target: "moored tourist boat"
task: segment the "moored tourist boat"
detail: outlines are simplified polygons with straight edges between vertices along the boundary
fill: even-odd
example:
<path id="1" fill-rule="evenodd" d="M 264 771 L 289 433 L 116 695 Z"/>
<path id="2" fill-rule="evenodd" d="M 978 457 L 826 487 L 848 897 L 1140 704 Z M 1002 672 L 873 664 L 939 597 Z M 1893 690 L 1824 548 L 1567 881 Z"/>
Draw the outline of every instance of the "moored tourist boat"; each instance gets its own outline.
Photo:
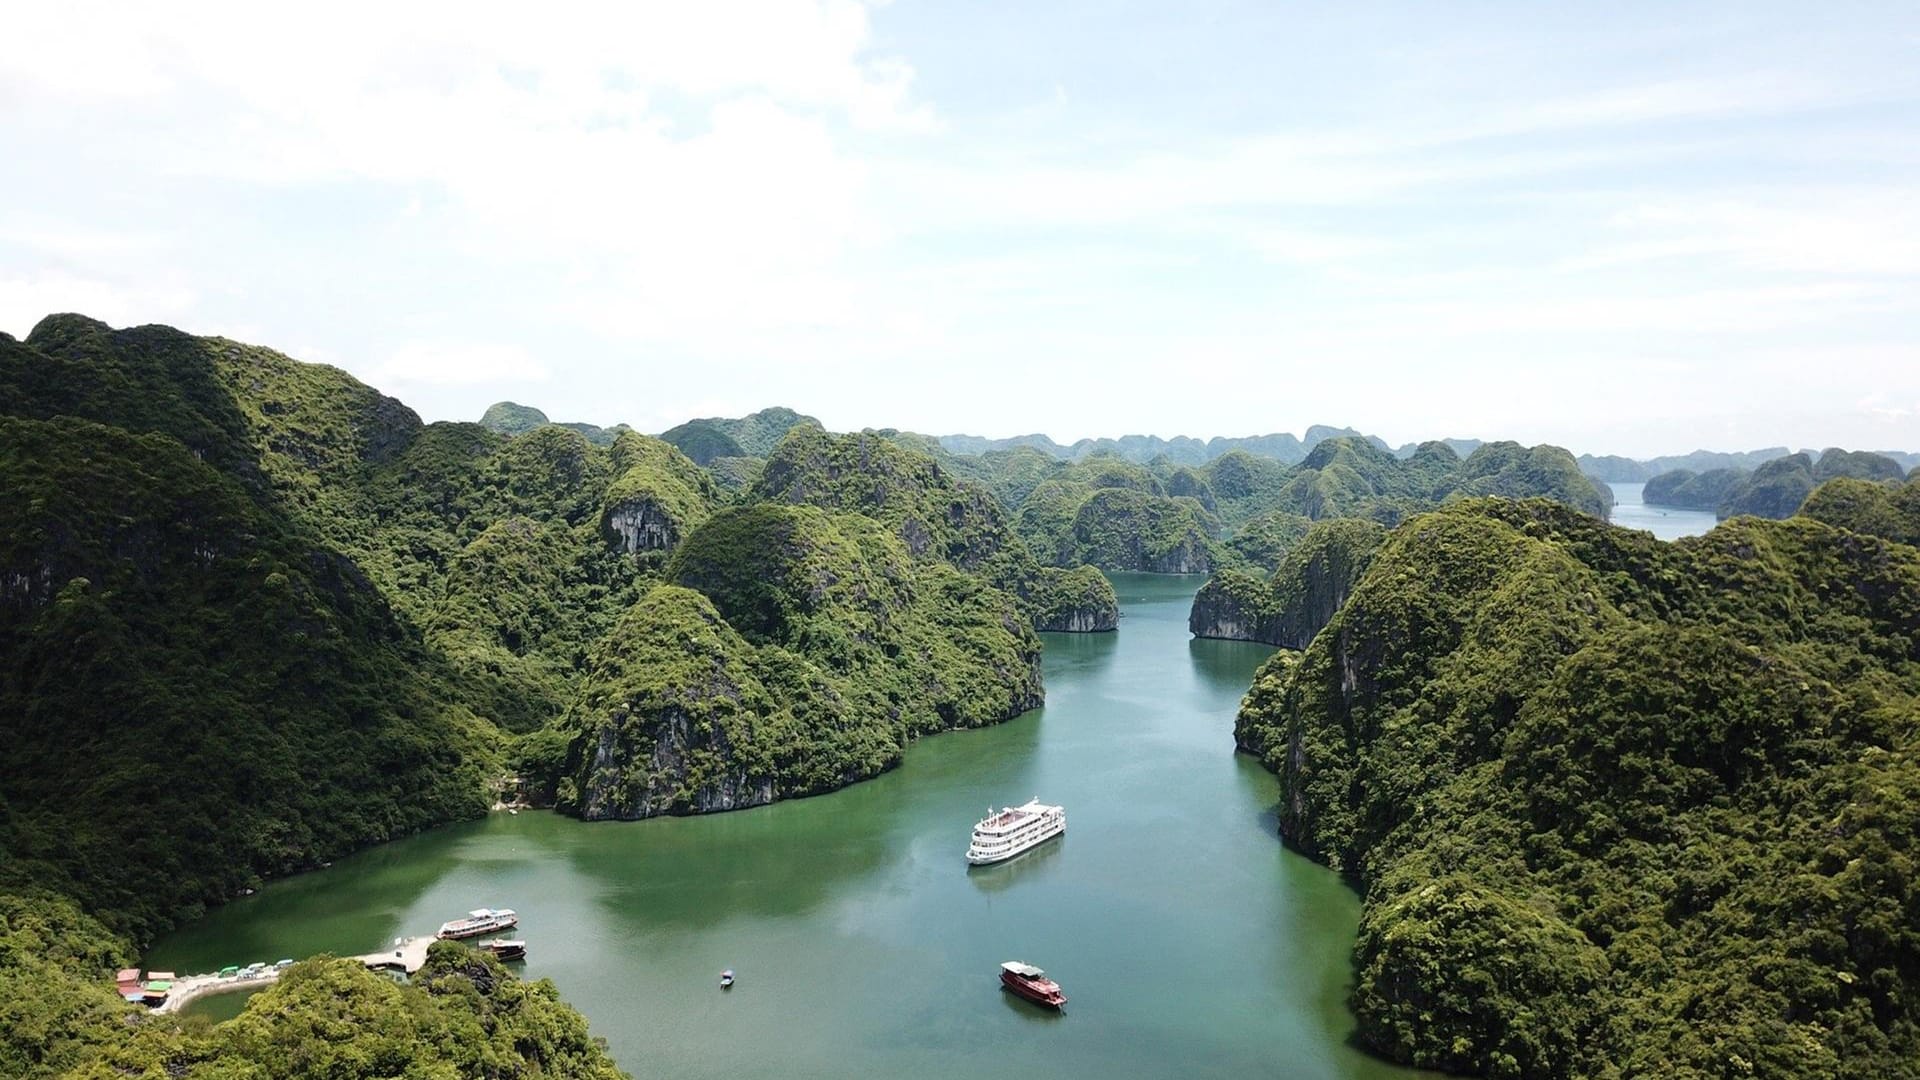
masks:
<path id="1" fill-rule="evenodd" d="M 1055 1008 L 1063 1007 L 1067 999 L 1056 982 L 1045 977 L 1045 973 L 1042 969 L 1020 961 L 1011 961 L 1001 964 L 1001 981 L 1004 988 L 1040 1005 Z"/>
<path id="2" fill-rule="evenodd" d="M 996 813 L 992 812 L 975 826 L 967 853 L 967 861 L 973 865 L 984 865 L 1010 859 L 1064 832 L 1066 824 L 1064 807 L 1042 804 L 1036 797 L 1020 807 L 1007 807 Z"/>
<path id="3" fill-rule="evenodd" d="M 508 929 L 517 925 L 517 916 L 514 910 L 483 908 L 470 911 L 465 918 L 453 920 L 443 924 L 436 935 L 442 939 L 455 940 L 475 937 Z"/>
<path id="4" fill-rule="evenodd" d="M 524 960 L 526 955 L 526 944 L 524 940 L 512 939 L 493 939 L 478 943 L 478 948 L 491 954 L 498 959 L 504 961 L 517 961 Z"/>

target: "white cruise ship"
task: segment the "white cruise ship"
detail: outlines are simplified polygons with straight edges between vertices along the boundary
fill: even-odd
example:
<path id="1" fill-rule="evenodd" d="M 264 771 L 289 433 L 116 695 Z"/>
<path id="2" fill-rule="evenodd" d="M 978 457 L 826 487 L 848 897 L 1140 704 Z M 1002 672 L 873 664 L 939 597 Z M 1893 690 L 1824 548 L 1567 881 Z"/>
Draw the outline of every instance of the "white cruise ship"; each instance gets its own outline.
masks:
<path id="1" fill-rule="evenodd" d="M 974 865 L 995 863 L 1012 858 L 1063 832 L 1066 826 L 1065 807 L 1041 804 L 1036 797 L 1020 807 L 1009 807 L 988 816 L 975 826 L 967 853 L 967 861 Z"/>

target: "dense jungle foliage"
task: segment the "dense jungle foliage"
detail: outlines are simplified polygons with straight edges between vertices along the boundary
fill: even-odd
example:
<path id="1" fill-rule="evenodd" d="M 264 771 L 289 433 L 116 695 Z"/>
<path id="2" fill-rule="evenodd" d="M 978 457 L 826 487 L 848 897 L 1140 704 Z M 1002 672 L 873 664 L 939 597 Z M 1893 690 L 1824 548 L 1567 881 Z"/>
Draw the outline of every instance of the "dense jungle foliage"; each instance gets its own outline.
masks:
<path id="1" fill-rule="evenodd" d="M 498 402 L 488 408 L 478 422 L 481 427 L 509 437 L 520 435 L 539 427 L 551 424 L 571 430 L 581 435 L 596 446 L 611 447 L 621 434 L 631 430 L 626 424 L 617 424 L 607 428 L 580 422 L 552 422 L 540 409 L 511 402 Z"/>
<path id="2" fill-rule="evenodd" d="M 1554 447 L 1523 448 L 1513 443 L 1483 443 L 1463 461 L 1445 441 L 1423 444 L 1403 459 L 1368 439 L 1335 434 L 1320 439 L 1296 466 L 1234 448 L 1196 469 L 1162 457 L 1144 465 L 1097 453 L 1070 463 L 1052 462 L 1034 448 L 998 451 L 951 466 L 954 471 L 968 471 L 1015 509 L 1014 526 L 1038 558 L 1059 566 L 1087 564 L 1111 571 L 1210 573 L 1224 568 L 1272 570 L 1313 520 L 1363 517 L 1388 524 L 1453 499 L 1489 494 L 1517 497 L 1543 495 L 1604 517 L 1611 502 L 1610 491 L 1581 475 L 1571 455 Z"/>
<path id="3" fill-rule="evenodd" d="M 422 970 L 405 986 L 368 970 L 359 961 L 317 958 L 294 965 L 274 985 L 255 994 L 240 1017 L 223 1024 L 156 1014 L 121 1001 L 112 988 L 112 970 L 129 959 L 125 948 L 67 899 L 44 895 L 0 897 L 0 1075 L 38 1080 L 61 1076 L 84 1080 L 215 1078 L 346 1080 L 411 1077 L 577 1078 L 581 1080 L 619 1080 L 621 1073 L 578 1013 L 561 1001 L 550 981 L 522 982 L 490 957 L 456 943 L 435 943 Z"/>
<path id="4" fill-rule="evenodd" d="M 218 1038 L 177 1040 L 175 1027 L 129 1028 L 100 972 L 176 922 L 279 875 L 363 846 L 485 811 L 507 771 L 522 772 L 518 790 L 555 789 L 595 723 L 685 725 L 684 698 L 661 689 L 683 675 L 688 619 L 747 654 L 738 678 L 770 695 L 750 740 L 717 715 L 698 715 L 683 758 L 595 759 L 604 772 L 645 770 L 649 813 L 743 805 L 703 796 L 713 776 L 748 773 L 777 796 L 824 790 L 891 766 L 914 735 L 1008 718 L 1039 700 L 1035 619 L 1112 623 L 1112 589 L 1095 573 L 1041 567 L 1020 546 L 991 495 L 956 488 L 922 457 L 901 474 L 940 489 L 861 502 L 859 470 L 839 472 L 847 506 L 794 506 L 754 487 L 767 463 L 707 471 L 669 443 L 623 429 L 546 423 L 539 411 L 502 404 L 481 424 L 431 424 L 337 369 L 299 363 L 271 350 L 151 326 L 120 330 L 70 314 L 46 318 L 24 342 L 0 334 L 0 696 L 13 767 L 0 772 L 0 896 L 34 926 L 55 926 L 79 944 L 33 963 L 48 990 L 16 1013 L 2 1052 L 43 1076 L 110 1052 L 116 1069 L 281 1076 L 272 1040 L 301 1040 L 322 1002 L 286 992 L 287 1015 L 226 1028 Z M 425 998 L 382 991 L 343 968 L 313 979 L 359 998 L 405 1044 L 439 1039 Z M 514 1035 L 487 1051 L 496 1074 L 599 1075 L 605 1056 Z M 725 450 L 768 453 L 783 432 L 818 428 L 786 410 L 770 410 L 725 431 Z M 370 1043 L 338 1075 L 461 1069 Z M 463 991 L 444 1007 L 474 1007 L 490 1030 L 512 1033 Z M 571 1011 L 526 1019 L 558 1039 Z M 742 584 L 779 586 L 757 599 Z"/>
<path id="5" fill-rule="evenodd" d="M 763 502 L 731 509 L 708 521 L 676 552 L 665 584 L 648 593 L 595 648 L 557 796 L 559 809 L 588 818 L 636 818 L 661 813 L 729 809 L 836 788 L 897 765 L 908 741 L 923 733 L 1002 721 L 1040 703 L 1039 647 L 1029 617 L 1008 594 L 943 562 L 919 563 L 896 534 L 870 516 Z"/>
<path id="6" fill-rule="evenodd" d="M 1840 480 L 1809 500 L 1810 514 L 1780 522 L 1738 517 L 1706 535 L 1666 544 L 1544 502 L 1468 501 L 1408 520 L 1379 548 L 1348 601 L 1303 653 L 1281 652 L 1261 670 L 1243 704 L 1236 737 L 1282 777 L 1281 831 L 1290 844 L 1356 877 L 1366 888 L 1352 999 L 1364 1043 L 1396 1059 L 1451 1071 L 1503 1077 L 1920 1076 L 1920 884 L 1913 850 L 1920 819 L 1920 550 L 1910 546 L 1920 494 Z"/>
<path id="7" fill-rule="evenodd" d="M 1189 629 L 1195 636 L 1257 641 L 1302 651 L 1345 602 L 1388 533 L 1386 527 L 1365 519 L 1335 519 L 1314 524 L 1284 555 L 1270 578 L 1232 569 L 1209 580 L 1196 596 L 1189 616 Z"/>

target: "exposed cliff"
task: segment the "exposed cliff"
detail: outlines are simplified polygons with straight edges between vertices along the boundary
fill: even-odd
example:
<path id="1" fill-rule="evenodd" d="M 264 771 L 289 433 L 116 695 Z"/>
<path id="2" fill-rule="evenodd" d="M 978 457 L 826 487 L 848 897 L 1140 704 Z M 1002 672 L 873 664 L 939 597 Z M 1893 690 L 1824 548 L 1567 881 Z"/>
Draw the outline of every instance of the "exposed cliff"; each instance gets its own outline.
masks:
<path id="1" fill-rule="evenodd" d="M 1361 519 L 1340 519 L 1318 523 L 1283 558 L 1275 573 L 1267 580 L 1238 571 L 1227 571 L 1209 581 L 1196 596 L 1189 618 L 1189 629 L 1195 636 L 1262 642 L 1293 650 L 1304 650 L 1346 600 L 1388 532 L 1384 526 Z"/>
<path id="2" fill-rule="evenodd" d="M 1005 720 L 1041 701 L 1037 641 L 1012 597 L 942 563 L 915 560 L 898 537 L 872 518 L 802 506 L 763 504 L 720 512 L 693 533 L 668 567 L 672 582 L 646 594 L 593 651 L 582 703 L 568 722 L 575 733 L 559 788 L 558 808 L 588 818 L 623 818 L 735 808 L 838 787 L 896 765 L 907 743 L 920 734 Z"/>
<path id="3" fill-rule="evenodd" d="M 631 432 L 621 435 L 612 448 L 612 478 L 601 500 L 601 520 L 604 533 L 623 553 L 671 552 L 685 535 L 709 516 L 719 500 L 719 492 L 711 477 L 677 449 L 664 441 Z"/>
<path id="4" fill-rule="evenodd" d="M 1116 630 L 1118 622 L 1117 598 L 1111 584 L 1101 572 L 1088 565 L 1070 569 L 1042 568 L 1032 598 L 1036 630 L 1056 632 L 1104 632 Z"/>

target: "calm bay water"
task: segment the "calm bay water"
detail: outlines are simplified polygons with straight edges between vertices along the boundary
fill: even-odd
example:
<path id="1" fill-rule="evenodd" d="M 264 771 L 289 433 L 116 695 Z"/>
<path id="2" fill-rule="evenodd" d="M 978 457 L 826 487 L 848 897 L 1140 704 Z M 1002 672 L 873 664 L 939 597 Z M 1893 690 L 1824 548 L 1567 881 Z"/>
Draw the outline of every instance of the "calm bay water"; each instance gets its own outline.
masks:
<path id="1" fill-rule="evenodd" d="M 1274 829 L 1275 780 L 1231 747 L 1232 715 L 1266 647 L 1188 638 L 1184 619 L 1199 578 L 1116 576 L 1125 616 L 1116 635 L 1046 635 L 1047 707 L 991 729 L 942 735 L 916 743 L 899 770 L 831 795 L 709 817 L 587 824 L 546 813 L 498 814 L 361 853 L 324 870 L 273 884 L 158 943 L 146 963 L 183 972 L 327 951 L 357 955 L 481 905 L 520 911 L 528 977 L 550 977 L 635 1076 L 978 1077 L 1023 1070 L 1046 1077 L 1160 1077 L 1198 1075 L 1371 1078 L 1414 1076 L 1348 1046 L 1352 1020 L 1344 1005 L 1359 900 L 1333 873 L 1281 848 Z M 1001 867 L 968 869 L 962 857 L 971 826 L 988 807 L 1038 797 L 1068 807 L 1068 834 Z M 1041 1011 L 998 990 L 997 964 L 1015 958 L 1045 966 L 1072 999 L 1063 1015 Z M 238 998 L 206 999 L 210 1016 L 237 1012 Z M 740 983 L 723 994 L 716 974 L 734 968 Z"/>
<path id="2" fill-rule="evenodd" d="M 1610 519 L 1615 525 L 1650 531 L 1661 540 L 1672 540 L 1687 536 L 1700 535 L 1710 531 L 1718 522 L 1713 512 L 1672 509 L 1645 505 L 1642 497 L 1643 483 L 1610 483 L 1615 502 Z"/>

